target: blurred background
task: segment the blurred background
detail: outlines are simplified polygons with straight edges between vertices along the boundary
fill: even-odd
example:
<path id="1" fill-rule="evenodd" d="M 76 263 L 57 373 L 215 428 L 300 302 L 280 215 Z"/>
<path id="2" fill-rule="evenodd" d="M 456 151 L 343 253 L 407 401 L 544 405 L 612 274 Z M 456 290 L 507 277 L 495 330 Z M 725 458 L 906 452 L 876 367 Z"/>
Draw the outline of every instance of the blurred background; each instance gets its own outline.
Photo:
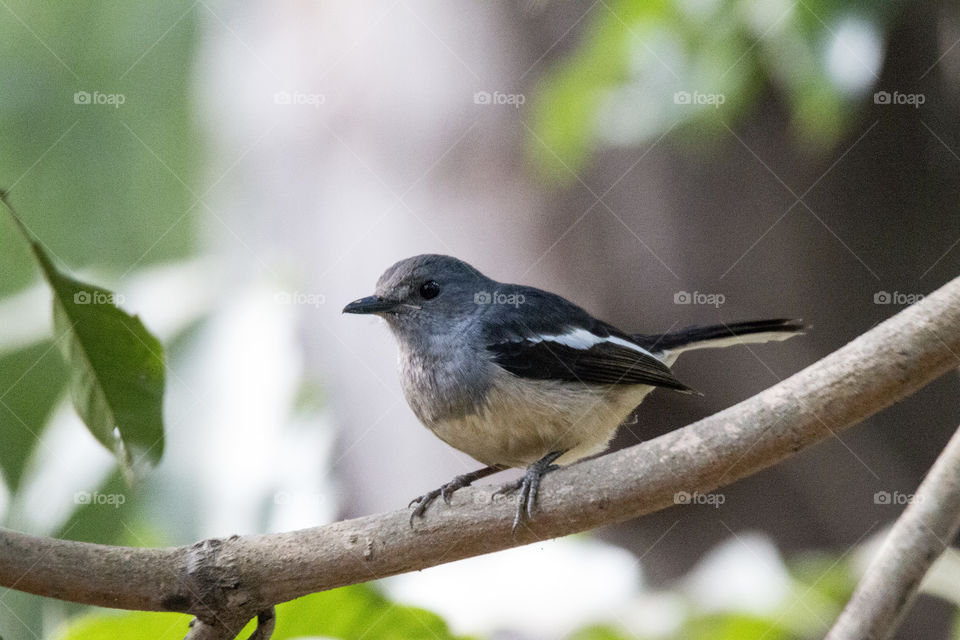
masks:
<path id="1" fill-rule="evenodd" d="M 693 324 L 775 317 L 804 318 L 814 331 L 790 342 L 686 355 L 675 369 L 702 397 L 655 392 L 615 439 L 616 448 L 647 440 L 742 400 L 824 356 L 956 276 L 960 265 L 960 16 L 957 2 L 840 2 L 836 0 L 715 0 L 458 3 L 432 1 L 231 3 L 202 0 L 54 3 L 0 0 L 0 184 L 61 269 L 113 289 L 167 345 L 166 453 L 158 468 L 131 487 L 122 482 L 111 457 L 84 429 L 65 394 L 66 374 L 50 324 L 49 294 L 9 218 L 0 218 L 0 523 L 20 531 L 110 544 L 179 545 L 204 537 L 286 530 L 397 507 L 478 464 L 443 444 L 417 423 L 400 394 L 394 341 L 380 320 L 340 315 L 344 303 L 372 292 L 379 273 L 401 258 L 428 251 L 456 255 L 495 279 L 534 285 L 560 293 L 627 331 L 654 333 Z M 857 427 L 696 504 L 681 505 L 627 524 L 374 583 L 387 608 L 398 602 L 432 610 L 456 633 L 488 638 L 818 638 L 830 627 L 885 527 L 895 519 L 960 420 L 957 376 L 949 375 Z M 960 569 L 948 553 L 898 638 L 959 638 Z M 6 640 L 54 637 L 76 616 L 108 614 L 0 589 L 0 636 Z"/>

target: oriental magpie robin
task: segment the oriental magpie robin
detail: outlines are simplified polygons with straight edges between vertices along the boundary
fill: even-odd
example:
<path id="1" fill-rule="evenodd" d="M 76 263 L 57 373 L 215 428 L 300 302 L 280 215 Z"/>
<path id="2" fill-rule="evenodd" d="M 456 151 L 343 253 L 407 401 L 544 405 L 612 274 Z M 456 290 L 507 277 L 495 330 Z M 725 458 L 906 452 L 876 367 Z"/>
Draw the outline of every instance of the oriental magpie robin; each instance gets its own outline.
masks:
<path id="1" fill-rule="evenodd" d="M 448 502 L 453 492 L 495 472 L 512 467 L 527 467 L 520 481 L 506 486 L 500 492 L 520 490 L 514 528 L 533 513 L 542 474 L 604 450 L 620 425 L 656 386 L 688 393 L 691 389 L 675 378 L 669 368 L 681 352 L 694 349 L 787 339 L 806 329 L 800 321 L 780 319 L 691 327 L 663 335 L 629 334 L 590 315 L 586 310 L 555 294 L 527 286 L 504 284 L 490 279 L 465 262 L 449 256 L 426 254 L 400 261 L 387 269 L 377 282 L 375 294 L 349 303 L 343 312 L 382 316 L 399 342 L 401 382 L 406 399 L 417 417 L 439 438 L 488 466 L 457 478 L 411 502 L 411 519 L 422 516 L 437 496 Z"/>

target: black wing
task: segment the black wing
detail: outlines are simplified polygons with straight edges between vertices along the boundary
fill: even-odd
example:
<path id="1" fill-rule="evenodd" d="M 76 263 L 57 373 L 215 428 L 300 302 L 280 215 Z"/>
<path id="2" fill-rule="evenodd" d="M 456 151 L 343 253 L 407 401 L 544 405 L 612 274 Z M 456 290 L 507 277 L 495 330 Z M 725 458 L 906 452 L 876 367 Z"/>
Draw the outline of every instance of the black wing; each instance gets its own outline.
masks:
<path id="1" fill-rule="evenodd" d="M 496 322 L 486 322 L 485 342 L 495 364 L 516 375 L 525 378 L 611 385 L 629 385 L 642 384 L 685 390 L 690 389 L 674 377 L 668 367 L 619 330 L 590 316 L 587 312 L 559 296 L 528 287 L 510 287 L 511 291 L 524 296 L 522 303 L 515 306 L 501 305 L 494 311 Z"/>

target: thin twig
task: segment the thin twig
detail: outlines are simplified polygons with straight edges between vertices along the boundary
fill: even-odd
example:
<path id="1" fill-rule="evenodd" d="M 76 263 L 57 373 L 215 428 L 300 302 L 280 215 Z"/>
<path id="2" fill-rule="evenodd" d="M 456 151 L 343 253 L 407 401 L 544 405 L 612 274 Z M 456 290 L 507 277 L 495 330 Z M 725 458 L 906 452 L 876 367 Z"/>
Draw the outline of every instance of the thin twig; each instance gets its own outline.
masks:
<path id="1" fill-rule="evenodd" d="M 960 429 L 958 429 L 933 465 L 910 502 L 893 527 L 857 587 L 854 594 L 825 640 L 882 640 L 892 635 L 915 599 L 923 577 L 960 529 Z"/>

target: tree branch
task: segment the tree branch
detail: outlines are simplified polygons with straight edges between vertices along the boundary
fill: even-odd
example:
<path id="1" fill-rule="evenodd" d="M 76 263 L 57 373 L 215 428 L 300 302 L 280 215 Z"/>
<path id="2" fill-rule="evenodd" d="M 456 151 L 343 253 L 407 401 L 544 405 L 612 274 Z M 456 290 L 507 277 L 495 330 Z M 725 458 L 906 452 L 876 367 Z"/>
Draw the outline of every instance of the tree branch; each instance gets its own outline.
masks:
<path id="1" fill-rule="evenodd" d="M 514 506 L 492 498 L 488 487 L 466 488 L 455 494 L 451 508 L 438 503 L 411 527 L 406 509 L 298 531 L 206 541 L 187 547 L 160 549 L 123 548 L 34 537 L 0 529 L 0 585 L 40 595 L 114 608 L 188 612 L 209 625 L 251 618 L 272 605 L 314 592 L 423 568 L 626 520 L 672 506 L 677 492 L 707 492 L 753 474 L 847 428 L 907 396 L 960 363 L 960 277 L 801 372 L 747 400 L 707 418 L 643 444 L 554 472 L 544 478 L 536 519 L 511 536 Z"/>
<path id="2" fill-rule="evenodd" d="M 960 429 L 958 429 L 933 465 L 912 499 L 888 535 L 857 587 L 854 594 L 825 640 L 881 640 L 892 635 L 915 598 L 924 576 L 960 529 Z"/>

